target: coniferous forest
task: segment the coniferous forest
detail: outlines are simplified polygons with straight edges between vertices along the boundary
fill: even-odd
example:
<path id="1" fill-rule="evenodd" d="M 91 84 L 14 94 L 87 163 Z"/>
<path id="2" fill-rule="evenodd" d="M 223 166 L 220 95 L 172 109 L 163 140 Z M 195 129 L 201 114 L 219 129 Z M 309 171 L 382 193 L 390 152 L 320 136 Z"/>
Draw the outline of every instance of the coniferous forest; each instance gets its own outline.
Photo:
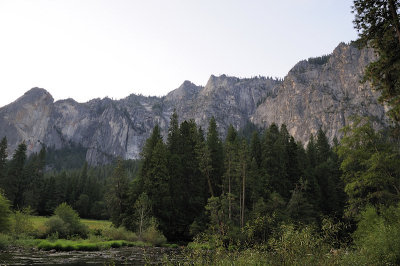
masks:
<path id="1" fill-rule="evenodd" d="M 125 228 L 140 235 L 149 228 L 154 228 L 171 243 L 196 243 L 210 248 L 253 247 L 264 245 L 269 249 L 277 249 L 276 253 L 287 261 L 289 254 L 280 254 L 284 245 L 291 249 L 313 248 L 310 253 L 355 248 L 365 256 L 375 255 L 380 258 L 390 255 L 389 261 L 398 261 L 400 254 L 391 250 L 397 245 L 400 232 L 400 210 L 398 206 L 400 189 L 400 163 L 399 145 L 395 127 L 376 132 L 368 118 L 354 117 L 352 125 L 343 129 L 344 136 L 339 143 L 335 138 L 331 144 L 322 129 L 310 137 L 307 145 L 295 141 L 284 125 L 278 126 L 274 124 L 262 130 L 237 130 L 231 126 L 225 138 L 220 137 L 215 119 L 211 118 L 206 133 L 191 120 L 179 123 L 179 117 L 174 113 L 171 118 L 168 135 L 164 141 L 159 126 L 155 126 L 142 151 L 142 159 L 138 161 L 124 161 L 120 159 L 108 166 L 90 167 L 85 163 L 77 169 L 55 168 L 50 157 L 56 157 L 63 153 L 69 154 L 72 150 L 56 151 L 50 149 L 47 156 L 45 147 L 39 153 L 26 157 L 26 143 L 21 143 L 11 159 L 7 160 L 7 140 L 3 137 L 0 148 L 2 201 L 8 199 L 9 204 L 16 212 L 29 206 L 31 214 L 50 216 L 62 203 L 72 207 L 81 218 L 110 219 L 115 227 Z M 377 249 L 374 243 L 378 239 L 383 241 L 381 250 Z M 63 165 L 75 165 L 66 160 Z"/>
<path id="2" fill-rule="evenodd" d="M 385 127 L 378 127 L 374 117 L 353 116 L 341 132 L 341 139 L 328 139 L 322 127 L 312 134 L 306 144 L 296 141 L 285 125 L 272 124 L 260 129 L 249 122 L 243 129 L 230 126 L 226 134 L 221 135 L 216 120 L 211 116 L 207 129 L 203 130 L 192 120 L 181 121 L 175 111 L 171 117 L 168 132 L 164 134 L 156 124 L 144 146 L 139 160 L 117 159 L 110 165 L 90 166 L 85 161 L 86 149 L 74 143 L 60 150 L 44 146 L 39 153 L 27 155 L 27 145 L 23 141 L 11 155 L 7 154 L 7 137 L 2 137 L 0 144 L 0 250 L 16 246 L 49 250 L 79 250 L 94 251 L 123 246 L 158 246 L 180 248 L 178 252 L 166 255 L 156 263 L 205 265 L 400 265 L 400 47 L 399 0 L 354 0 L 352 8 L 355 15 L 354 26 L 359 31 L 359 38 L 354 44 L 362 48 L 373 48 L 378 58 L 366 67 L 362 82 L 367 83 L 381 93 L 380 102 L 386 107 L 388 119 Z M 328 63 L 329 55 L 307 60 L 318 65 Z M 102 220 L 99 226 L 89 219 Z M 32 224 L 34 219 L 39 225 Z"/>

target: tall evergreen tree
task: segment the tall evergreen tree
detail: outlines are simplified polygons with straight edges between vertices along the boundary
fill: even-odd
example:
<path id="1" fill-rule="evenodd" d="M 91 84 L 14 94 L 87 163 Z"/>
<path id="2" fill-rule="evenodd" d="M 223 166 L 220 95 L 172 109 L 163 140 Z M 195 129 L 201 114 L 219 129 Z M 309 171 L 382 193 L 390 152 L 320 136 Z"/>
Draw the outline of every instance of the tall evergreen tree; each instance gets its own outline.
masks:
<path id="1" fill-rule="evenodd" d="M 320 128 L 317 133 L 317 139 L 315 144 L 316 152 L 316 163 L 318 164 L 326 161 L 332 156 L 332 152 L 331 147 L 324 131 Z"/>
<path id="2" fill-rule="evenodd" d="M 7 138 L 5 137 L 3 137 L 0 143 L 0 188 L 3 188 L 4 190 L 5 183 L 5 179 L 7 175 L 7 159 L 8 155 L 7 150 Z"/>
<path id="3" fill-rule="evenodd" d="M 253 160 L 253 157 L 258 167 L 260 167 L 262 162 L 262 153 L 261 142 L 259 137 L 259 133 L 256 131 L 255 130 L 252 134 L 252 137 L 250 143 L 250 156 Z"/>
<path id="4" fill-rule="evenodd" d="M 24 194 L 29 186 L 27 172 L 26 174 L 25 168 L 26 158 L 27 160 L 26 153 L 27 147 L 25 143 L 26 142 L 22 142 L 18 147 L 15 152 L 11 161 L 8 175 L 7 180 L 7 186 L 6 191 L 8 196 L 13 203 L 13 207 L 15 209 L 24 207 L 25 202 L 25 196 Z"/>
<path id="5" fill-rule="evenodd" d="M 277 192 L 282 196 L 287 199 L 290 197 L 290 191 L 286 167 L 288 163 L 288 159 L 286 151 L 286 147 L 288 143 L 289 136 L 287 132 L 286 127 L 283 127 L 282 135 L 279 130 L 278 125 L 272 124 L 266 131 L 264 136 L 263 143 L 263 152 L 264 156 L 262 165 L 266 174 L 268 175 L 269 183 L 271 190 Z"/>
<path id="6" fill-rule="evenodd" d="M 357 215 L 366 205 L 371 204 L 376 206 L 383 205 L 392 205 L 398 203 L 400 198 L 400 156 L 398 151 L 384 136 L 373 129 L 371 122 L 367 119 L 356 118 L 351 126 L 344 127 L 344 136 L 338 149 L 338 153 L 342 161 L 341 166 L 341 170 L 343 171 L 342 178 L 345 184 L 345 191 L 349 198 L 349 204 L 348 215 Z"/>
<path id="7" fill-rule="evenodd" d="M 170 186 L 171 186 L 168 165 L 167 148 L 160 138 L 154 147 L 150 157 L 144 157 L 145 162 L 148 162 L 148 168 L 146 172 L 142 172 L 140 177 L 143 181 L 143 192 L 147 194 L 149 200 L 152 204 L 153 213 L 158 220 L 162 231 L 165 232 L 166 236 L 170 237 L 167 232 L 171 232 L 173 221 L 176 217 L 174 217 L 174 207 L 172 199 L 173 194 L 171 193 Z"/>
<path id="8" fill-rule="evenodd" d="M 371 46 L 378 55 L 378 59 L 367 66 L 364 79 L 371 81 L 374 88 L 381 92 L 380 101 L 388 104 L 391 108 L 388 115 L 395 121 L 400 122 L 400 18 L 399 14 L 400 0 L 354 0 L 353 12 L 355 13 L 354 24 L 359 33 L 359 38 L 356 42 L 362 47 Z"/>
<path id="9" fill-rule="evenodd" d="M 218 134 L 217 128 L 216 121 L 213 116 L 210 120 L 207 135 L 207 147 L 209 151 L 210 155 L 211 162 L 210 177 L 214 193 L 217 196 L 221 194 L 222 182 L 222 176 L 224 171 L 223 166 L 223 146 Z"/>
<path id="10" fill-rule="evenodd" d="M 127 207 L 128 191 L 128 180 L 125 169 L 123 165 L 122 159 L 118 159 L 117 165 L 114 170 L 113 174 L 110 181 L 109 188 L 107 195 L 107 201 L 111 216 L 111 220 L 114 225 L 118 226 L 122 224 L 124 215 L 126 211 Z"/>
<path id="11" fill-rule="evenodd" d="M 240 198 L 240 222 L 241 228 L 243 228 L 245 224 L 246 198 L 247 194 L 246 194 L 248 178 L 249 158 L 249 154 L 247 142 L 244 140 L 242 140 L 239 147 L 239 162 L 238 166 L 239 166 L 238 172 L 240 173 L 241 180 L 242 181 L 238 183 L 242 186 L 239 192 L 240 194 L 239 200 Z"/>
<path id="12" fill-rule="evenodd" d="M 237 188 L 236 182 L 237 184 L 239 174 L 237 170 L 238 170 L 238 146 L 239 142 L 236 130 L 230 124 L 224 146 L 225 157 L 224 155 L 225 172 L 223 178 L 223 187 L 222 192 L 227 195 L 228 201 L 228 217 L 231 222 L 233 218 L 234 207 L 233 209 L 234 203 L 234 189 Z"/>

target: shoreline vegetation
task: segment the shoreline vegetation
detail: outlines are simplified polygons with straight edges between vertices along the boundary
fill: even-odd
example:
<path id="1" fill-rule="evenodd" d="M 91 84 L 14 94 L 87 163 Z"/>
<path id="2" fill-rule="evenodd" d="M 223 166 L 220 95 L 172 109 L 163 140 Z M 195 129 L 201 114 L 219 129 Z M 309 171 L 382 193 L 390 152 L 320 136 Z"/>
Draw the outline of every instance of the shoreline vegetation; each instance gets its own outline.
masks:
<path id="1" fill-rule="evenodd" d="M 118 161 L 110 178 L 104 198 L 110 211 L 110 221 L 81 219 L 84 208 L 79 212 L 65 202 L 55 206 L 50 217 L 32 216 L 38 209 L 14 208 L 4 194 L 0 192 L 0 250 L 15 247 L 46 252 L 100 252 L 117 248 L 137 248 L 150 249 L 154 247 L 177 248 L 175 252 L 159 254 L 163 264 L 218 265 L 365 265 L 400 264 L 400 197 L 399 188 L 400 160 L 399 143 L 390 136 L 390 131 L 377 132 L 368 118 L 355 118 L 352 125 L 343 129 L 344 135 L 340 144 L 336 141 L 331 145 L 321 128 L 310 140 L 305 149 L 290 136 L 285 126 L 270 125 L 261 136 L 255 131 L 247 140 L 231 126 L 224 143 L 218 138 L 215 121 L 211 119 L 207 139 L 200 138 L 205 134 L 192 122 L 183 121 L 180 127 L 175 116 L 175 131 L 171 130 L 168 143 L 164 143 L 156 126 L 146 144 L 140 170 L 133 179 L 128 179 L 123 161 Z M 175 168 L 185 158 L 185 168 Z M 213 178 L 211 169 L 221 169 L 213 174 L 221 179 Z M 169 143 L 175 143 L 175 148 L 168 152 Z M 220 152 L 211 153 L 214 143 Z M 15 155 L 9 169 L 18 161 Z M 191 176 L 192 182 L 186 182 L 187 175 Z M 214 167 L 212 163 L 217 161 L 222 162 Z M 81 172 L 87 173 L 86 164 Z M 18 192 L 13 201 L 18 202 Z M 195 199 L 195 205 L 187 204 Z"/>
<path id="2" fill-rule="evenodd" d="M 60 228 L 51 228 L 57 225 L 51 222 L 55 217 L 34 216 L 29 214 L 30 209 L 25 209 L 11 214 L 8 226 L 10 230 L 0 233 L 0 250 L 7 250 L 15 248 L 30 248 L 47 251 L 98 251 L 112 248 L 129 247 L 169 247 L 167 248 L 179 247 L 175 244 L 166 243 L 165 238 L 156 231 L 148 230 L 140 237 L 122 227 L 117 228 L 113 226 L 111 222 L 106 220 L 80 219 L 77 220 L 85 231 L 83 235 L 75 234 L 61 236 L 59 232 L 64 231 Z"/>

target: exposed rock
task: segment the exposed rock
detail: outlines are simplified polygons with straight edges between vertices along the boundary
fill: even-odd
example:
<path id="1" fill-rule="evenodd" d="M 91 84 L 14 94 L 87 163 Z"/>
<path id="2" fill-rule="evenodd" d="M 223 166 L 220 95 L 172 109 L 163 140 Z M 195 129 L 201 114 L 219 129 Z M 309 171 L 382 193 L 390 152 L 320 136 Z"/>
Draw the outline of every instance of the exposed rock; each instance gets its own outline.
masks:
<path id="1" fill-rule="evenodd" d="M 288 73 L 279 89 L 276 97 L 268 97 L 264 103 L 260 105 L 250 120 L 259 125 L 268 125 L 272 123 L 281 124 L 286 124 L 290 133 L 304 143 L 308 141 L 311 133 L 315 134 L 320 127 L 327 133 L 328 138 L 332 141 L 335 136 L 339 138 L 342 136 L 340 129 L 349 123 L 349 118 L 353 115 L 370 116 L 375 118 L 376 123 L 385 123 L 385 114 L 383 106 L 377 103 L 378 93 L 373 91 L 368 85 L 362 84 L 360 82 L 365 66 L 375 58 L 373 51 L 366 49 L 361 51 L 352 46 L 341 43 L 334 51 L 325 64 L 315 64 L 305 61 L 300 62 Z"/>
<path id="2" fill-rule="evenodd" d="M 93 165 L 109 162 L 113 158 L 120 156 L 125 159 L 138 158 L 145 141 L 156 124 L 160 125 L 163 135 L 167 135 L 170 116 L 176 110 L 180 120 L 193 119 L 206 131 L 210 117 L 215 116 L 221 134 L 224 135 L 231 123 L 237 130 L 251 121 L 263 127 L 273 123 L 286 124 L 289 131 L 296 139 L 306 142 L 311 134 L 316 132 L 321 126 L 327 133 L 330 140 L 335 136 L 341 137 L 339 129 L 349 123 L 349 117 L 354 114 L 373 116 L 380 123 L 384 123 L 384 108 L 377 103 L 377 93 L 372 91 L 370 87 L 359 82 L 365 66 L 375 58 L 373 51 L 369 50 L 360 51 L 354 47 L 341 43 L 328 59 L 301 61 L 293 67 L 283 81 L 269 78 L 260 77 L 241 79 L 224 75 L 217 77 L 212 75 L 204 88 L 186 80 L 180 87 L 163 97 L 147 97 L 132 94 L 124 99 L 116 101 L 108 98 L 91 100 L 85 103 L 79 103 L 71 99 L 62 100 L 55 102 L 50 94 L 43 89 L 33 88 L 14 102 L 0 109 L 0 137 L 7 136 L 10 156 L 22 140 L 27 143 L 29 152 L 38 152 L 42 144 L 59 148 L 77 142 L 87 149 L 86 160 Z"/>

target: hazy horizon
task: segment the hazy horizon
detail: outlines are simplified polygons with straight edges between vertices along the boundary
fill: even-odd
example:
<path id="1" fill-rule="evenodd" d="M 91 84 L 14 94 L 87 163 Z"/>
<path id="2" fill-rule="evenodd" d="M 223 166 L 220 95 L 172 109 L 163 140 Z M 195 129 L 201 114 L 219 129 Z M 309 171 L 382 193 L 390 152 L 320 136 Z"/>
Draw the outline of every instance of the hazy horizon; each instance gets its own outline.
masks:
<path id="1" fill-rule="evenodd" d="M 79 102 L 85 102 L 91 99 L 107 97 L 115 99 L 123 98 L 133 93 L 148 96 L 163 96 L 177 88 L 186 80 L 203 87 L 211 75 L 223 75 L 241 77 L 268 76 L 282 78 L 300 60 L 331 53 L 340 42 L 348 42 L 355 39 L 357 35 L 352 24 L 351 3 L 345 0 L 335 1 L 301 0 L 278 3 L 271 1 L 191 1 L 177 0 L 167 1 L 102 1 L 90 0 L 50 1 L 46 0 L 30 1 L 0 1 L 0 32 L 4 40 L 0 45 L 0 70 L 2 74 L 0 85 L 3 95 L 0 100 L 0 107 L 8 104 L 33 87 L 45 88 L 56 100 L 72 98 Z"/>

